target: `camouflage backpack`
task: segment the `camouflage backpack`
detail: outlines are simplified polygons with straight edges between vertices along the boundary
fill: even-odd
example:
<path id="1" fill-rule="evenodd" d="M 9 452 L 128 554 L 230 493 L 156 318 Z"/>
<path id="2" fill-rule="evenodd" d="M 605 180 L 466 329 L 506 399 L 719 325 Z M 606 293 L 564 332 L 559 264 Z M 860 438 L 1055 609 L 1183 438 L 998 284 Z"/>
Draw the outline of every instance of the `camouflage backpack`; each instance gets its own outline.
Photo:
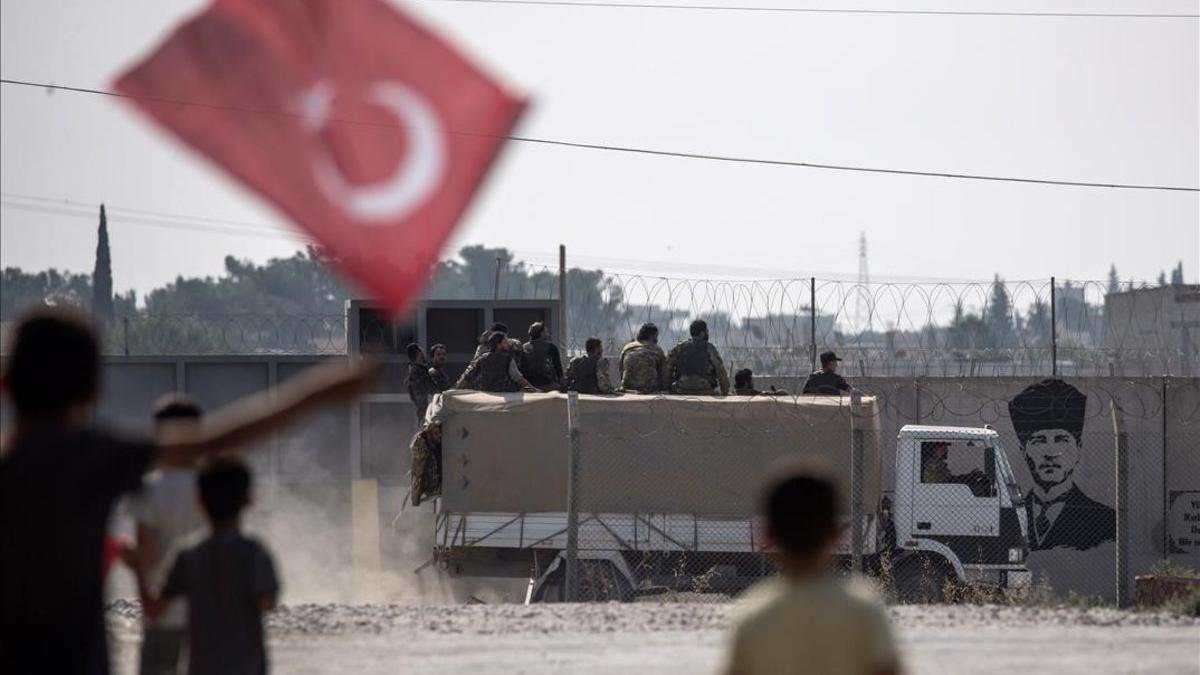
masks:
<path id="1" fill-rule="evenodd" d="M 624 389 L 646 393 L 659 391 L 661 387 L 659 368 L 663 358 L 654 351 L 645 347 L 630 349 L 624 357 L 621 387 Z"/>

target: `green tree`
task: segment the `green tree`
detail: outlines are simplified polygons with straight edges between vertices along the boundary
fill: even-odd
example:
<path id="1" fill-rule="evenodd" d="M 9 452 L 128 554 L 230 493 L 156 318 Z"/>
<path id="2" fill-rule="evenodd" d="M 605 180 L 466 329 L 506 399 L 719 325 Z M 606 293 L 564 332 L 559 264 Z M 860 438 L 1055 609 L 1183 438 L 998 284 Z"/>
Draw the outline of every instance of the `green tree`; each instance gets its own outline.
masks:
<path id="1" fill-rule="evenodd" d="M 0 280 L 0 320 L 13 321 L 30 308 L 37 306 L 66 304 L 86 309 L 92 294 L 90 275 L 58 271 L 52 268 L 43 272 L 28 273 L 16 267 L 8 267 L 3 270 Z"/>
<path id="2" fill-rule="evenodd" d="M 1039 298 L 1032 305 L 1025 321 L 1025 332 L 1027 345 L 1036 347 L 1044 347 L 1049 346 L 1051 339 L 1051 319 L 1048 304 Z"/>
<path id="3" fill-rule="evenodd" d="M 984 318 L 978 315 L 966 312 L 962 300 L 955 301 L 954 313 L 951 323 L 947 330 L 947 338 L 948 346 L 955 349 L 978 349 L 985 348 L 990 346 L 989 328 Z"/>
<path id="4" fill-rule="evenodd" d="M 1172 270 L 1170 282 L 1172 286 L 1184 286 L 1183 267 L 1182 261 L 1179 261 L 1176 267 Z"/>
<path id="5" fill-rule="evenodd" d="M 996 274 L 994 280 L 991 295 L 987 306 L 986 317 L 987 331 L 990 338 L 986 347 L 1007 348 L 1015 346 L 1015 336 L 1012 319 L 1012 305 L 1004 281 Z"/>

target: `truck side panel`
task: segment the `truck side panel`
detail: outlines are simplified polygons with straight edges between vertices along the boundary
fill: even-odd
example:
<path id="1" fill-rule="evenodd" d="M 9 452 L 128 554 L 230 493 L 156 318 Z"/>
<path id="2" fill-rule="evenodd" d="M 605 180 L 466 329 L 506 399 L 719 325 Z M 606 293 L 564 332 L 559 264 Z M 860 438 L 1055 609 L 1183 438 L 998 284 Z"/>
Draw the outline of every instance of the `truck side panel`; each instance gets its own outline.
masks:
<path id="1" fill-rule="evenodd" d="M 587 513 L 694 514 L 747 517 L 755 512 L 757 495 L 770 462 L 782 456 L 813 453 L 826 459 L 849 496 L 851 410 L 847 398 L 824 396 L 729 398 L 625 395 L 620 397 L 580 396 L 581 461 L 580 508 Z M 475 392 L 447 392 L 436 415 L 443 423 L 443 512 L 547 513 L 565 510 L 568 452 L 565 394 L 491 394 Z M 855 420 L 867 429 L 864 453 L 863 506 L 873 512 L 880 496 L 880 461 L 878 423 L 873 399 L 864 396 L 862 412 Z"/>

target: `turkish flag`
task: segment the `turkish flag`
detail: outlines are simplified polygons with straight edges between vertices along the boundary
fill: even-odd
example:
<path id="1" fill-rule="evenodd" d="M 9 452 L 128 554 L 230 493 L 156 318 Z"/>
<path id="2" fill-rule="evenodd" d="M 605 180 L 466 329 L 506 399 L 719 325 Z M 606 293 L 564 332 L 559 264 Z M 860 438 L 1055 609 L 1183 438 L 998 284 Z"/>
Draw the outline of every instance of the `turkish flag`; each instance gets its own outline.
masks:
<path id="1" fill-rule="evenodd" d="M 331 254 L 348 276 L 395 314 L 401 312 L 421 289 L 442 248 L 525 105 L 445 41 L 382 0 L 220 0 L 176 29 L 150 56 L 120 77 L 114 87 L 162 126 L 262 195 L 310 234 Z"/>

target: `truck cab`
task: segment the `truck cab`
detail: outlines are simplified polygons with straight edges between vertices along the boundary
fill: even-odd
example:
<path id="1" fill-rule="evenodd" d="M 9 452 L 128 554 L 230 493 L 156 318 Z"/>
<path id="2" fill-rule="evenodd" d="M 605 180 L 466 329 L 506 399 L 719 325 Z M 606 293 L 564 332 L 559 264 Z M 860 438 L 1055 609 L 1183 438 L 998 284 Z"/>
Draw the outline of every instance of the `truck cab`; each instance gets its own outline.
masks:
<path id="1" fill-rule="evenodd" d="M 939 580 L 953 579 L 964 583 L 985 583 L 1007 591 L 1027 587 L 1031 577 L 1024 563 L 1028 553 L 1028 527 L 1022 496 L 996 431 L 990 428 L 906 425 L 899 432 L 896 446 L 894 491 L 884 498 L 889 502 L 891 532 L 887 533 L 891 550 L 897 589 L 903 595 L 940 597 Z M 917 581 L 923 576 L 932 578 L 923 584 Z"/>

